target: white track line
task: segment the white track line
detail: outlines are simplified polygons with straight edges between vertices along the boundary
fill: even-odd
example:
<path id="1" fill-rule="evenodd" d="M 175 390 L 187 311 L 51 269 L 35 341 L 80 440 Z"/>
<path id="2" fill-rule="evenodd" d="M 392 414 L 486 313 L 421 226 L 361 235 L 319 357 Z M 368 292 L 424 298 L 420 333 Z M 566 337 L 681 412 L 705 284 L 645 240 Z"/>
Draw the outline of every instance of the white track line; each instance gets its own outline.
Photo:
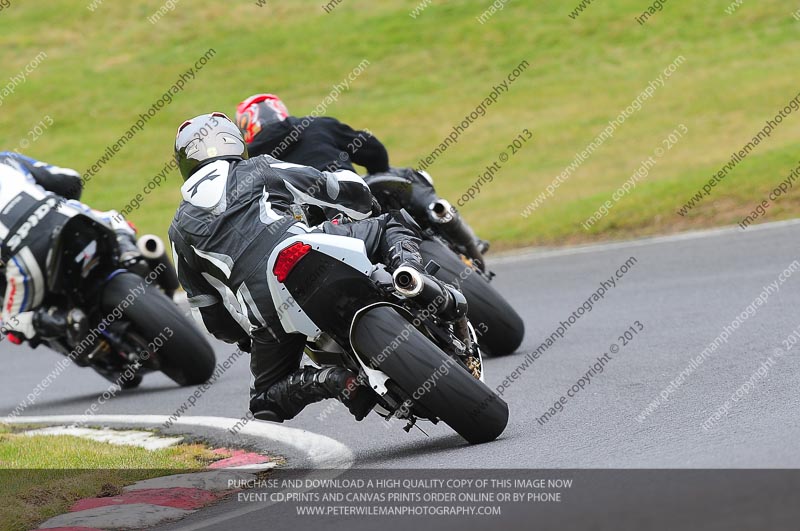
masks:
<path id="1" fill-rule="evenodd" d="M 746 230 L 742 230 L 736 226 L 690 231 L 667 235 L 646 237 L 637 239 L 580 245 L 560 248 L 532 247 L 524 248 L 488 256 L 488 260 L 492 263 L 500 264 L 553 257 L 599 252 L 673 242 L 677 242 L 728 235 L 739 233 L 745 235 L 755 232 L 784 228 L 800 224 L 800 219 L 789 220 L 766 223 L 750 226 Z"/>
<path id="2" fill-rule="evenodd" d="M 256 421 L 252 421 L 237 431 L 239 434 L 272 441 L 294 448 L 307 456 L 310 462 L 310 467 L 324 469 L 346 469 L 351 467 L 354 461 L 354 456 L 348 447 L 331 438 L 304 430 L 286 427 L 278 424 Z M 95 415 L 90 419 L 90 424 L 117 423 L 122 424 L 162 426 L 170 417 L 163 415 Z M 200 416 L 190 416 L 181 418 L 173 422 L 172 426 L 185 428 L 202 427 L 226 431 L 235 426 L 240 419 Z M 85 423 L 88 419 L 83 415 L 53 415 L 49 416 L 27 416 L 10 419 L 3 422 L 22 424 L 65 424 L 81 422 Z"/>

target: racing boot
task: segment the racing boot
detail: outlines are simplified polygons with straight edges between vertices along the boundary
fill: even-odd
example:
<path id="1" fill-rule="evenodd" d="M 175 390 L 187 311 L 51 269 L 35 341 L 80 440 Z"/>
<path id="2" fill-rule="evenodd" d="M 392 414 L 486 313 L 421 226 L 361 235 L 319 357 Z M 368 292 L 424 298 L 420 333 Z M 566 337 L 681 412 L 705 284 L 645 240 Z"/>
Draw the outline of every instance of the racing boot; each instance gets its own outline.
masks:
<path id="1" fill-rule="evenodd" d="M 66 320 L 67 327 L 66 334 L 68 344 L 73 347 L 77 345 L 88 335 L 89 329 L 89 323 L 87 315 L 80 308 L 74 308 L 67 313 Z"/>
<path id="2" fill-rule="evenodd" d="M 32 324 L 36 332 L 36 344 L 41 339 L 54 339 L 64 337 L 70 348 L 74 348 L 87 337 L 89 330 L 88 318 L 82 310 L 75 308 L 68 311 L 55 307 L 39 308 L 33 312 Z M 73 361 L 80 366 L 87 366 L 88 362 L 81 356 L 72 356 Z"/>
<path id="3" fill-rule="evenodd" d="M 40 308 L 34 311 L 33 324 L 38 337 L 44 339 L 51 339 L 63 337 L 67 334 L 67 311 L 56 307 L 50 307 L 48 308 Z"/>
<path id="4" fill-rule="evenodd" d="M 358 421 L 362 420 L 377 402 L 377 396 L 370 387 L 359 381 L 356 375 L 347 369 L 338 367 L 329 367 L 322 369 L 311 367 L 304 367 L 291 374 L 251 400 L 250 408 L 256 419 L 277 422 L 282 422 L 293 418 L 308 405 L 329 398 L 336 398 L 342 402 Z"/>
<path id="5" fill-rule="evenodd" d="M 67 337 L 67 343 L 72 347 L 78 344 L 88 333 L 88 319 L 85 313 L 77 308 L 73 308 L 69 312 L 57 307 L 35 309 L 33 320 L 33 324 L 38 336 L 44 339 L 51 339 L 63 337 Z"/>

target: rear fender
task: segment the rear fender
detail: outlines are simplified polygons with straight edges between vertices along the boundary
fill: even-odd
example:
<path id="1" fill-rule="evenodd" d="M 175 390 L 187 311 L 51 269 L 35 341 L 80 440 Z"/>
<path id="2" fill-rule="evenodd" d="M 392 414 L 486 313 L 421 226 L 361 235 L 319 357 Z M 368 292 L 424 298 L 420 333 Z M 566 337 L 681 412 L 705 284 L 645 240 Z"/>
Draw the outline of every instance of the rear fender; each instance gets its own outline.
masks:
<path id="1" fill-rule="evenodd" d="M 269 258 L 267 274 L 272 300 L 284 329 L 290 333 L 301 333 L 314 340 L 323 331 L 332 335 L 335 340 L 346 340 L 351 320 L 356 311 L 366 305 L 381 299 L 382 295 L 369 276 L 375 267 L 368 258 L 363 241 L 350 237 L 317 233 L 308 233 L 283 240 L 273 250 Z M 280 283 L 273 272 L 274 265 L 281 250 L 297 242 L 311 245 L 312 250 L 299 260 L 284 282 Z"/>

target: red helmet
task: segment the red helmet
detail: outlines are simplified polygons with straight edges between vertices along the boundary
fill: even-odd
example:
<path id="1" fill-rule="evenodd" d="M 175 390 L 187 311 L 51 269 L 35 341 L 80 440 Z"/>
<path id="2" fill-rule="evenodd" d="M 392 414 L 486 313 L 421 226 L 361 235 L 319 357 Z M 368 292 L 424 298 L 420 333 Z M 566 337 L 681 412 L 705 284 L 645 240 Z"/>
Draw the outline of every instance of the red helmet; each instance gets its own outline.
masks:
<path id="1" fill-rule="evenodd" d="M 250 97 L 238 104 L 236 111 L 235 119 L 238 126 L 242 132 L 247 143 L 251 143 L 254 138 L 263 128 L 272 123 L 279 122 L 285 120 L 289 115 L 288 109 L 278 97 L 272 94 L 258 94 Z"/>

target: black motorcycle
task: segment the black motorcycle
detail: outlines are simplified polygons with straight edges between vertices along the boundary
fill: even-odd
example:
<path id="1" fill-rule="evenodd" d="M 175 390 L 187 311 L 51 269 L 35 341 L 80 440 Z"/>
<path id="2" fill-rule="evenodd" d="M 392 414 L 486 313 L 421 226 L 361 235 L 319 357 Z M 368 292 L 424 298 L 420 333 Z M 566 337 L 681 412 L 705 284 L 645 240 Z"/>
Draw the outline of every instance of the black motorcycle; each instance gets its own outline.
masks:
<path id="1" fill-rule="evenodd" d="M 497 356 L 513 353 L 522 344 L 525 328 L 522 318 L 506 300 L 490 283 L 495 275 L 486 268 L 484 256 L 489 246 L 487 242 L 478 239 L 453 206 L 438 197 L 429 178 L 425 174 L 409 169 L 395 169 L 386 173 L 368 175 L 363 177 L 383 209 L 406 209 L 423 230 L 423 240 L 420 246 L 421 254 L 426 261 L 434 260 L 440 267 L 434 276 L 459 288 L 465 296 L 469 304 L 469 317 L 481 340 L 481 347 L 490 354 Z"/>
<path id="2" fill-rule="evenodd" d="M 412 268 L 400 267 L 392 275 L 381 265 L 372 265 L 362 243 L 349 238 L 310 233 L 286 239 L 272 251 L 268 263 L 270 290 L 280 311 L 279 316 L 284 329 L 308 337 L 306 353 L 319 366 L 334 365 L 348 368 L 369 384 L 379 397 L 375 411 L 388 420 L 401 419 L 407 432 L 420 419 L 443 421 L 470 443 L 481 443 L 496 439 L 504 430 L 508 420 L 508 405 L 483 383 L 484 369 L 476 332 L 465 315 L 451 314 L 459 298 L 464 301 L 460 294 L 447 296 L 439 285 Z M 437 266 L 432 262 L 426 268 L 430 274 Z"/>
<path id="3" fill-rule="evenodd" d="M 199 385 L 210 379 L 215 367 L 215 353 L 203 335 L 183 314 L 170 297 L 178 286 L 177 278 L 160 239 L 154 236 L 145 236 L 137 242 L 144 259 L 123 263 L 116 232 L 86 215 L 76 215 L 54 232 L 52 249 L 47 262 L 48 293 L 42 306 L 46 308 L 56 308 L 69 313 L 68 326 L 63 336 L 46 338 L 42 342 L 81 366 L 90 367 L 107 379 L 126 389 L 137 387 L 146 373 L 159 370 L 182 386 Z M 78 321 L 72 318 L 77 310 L 82 318 Z"/>

